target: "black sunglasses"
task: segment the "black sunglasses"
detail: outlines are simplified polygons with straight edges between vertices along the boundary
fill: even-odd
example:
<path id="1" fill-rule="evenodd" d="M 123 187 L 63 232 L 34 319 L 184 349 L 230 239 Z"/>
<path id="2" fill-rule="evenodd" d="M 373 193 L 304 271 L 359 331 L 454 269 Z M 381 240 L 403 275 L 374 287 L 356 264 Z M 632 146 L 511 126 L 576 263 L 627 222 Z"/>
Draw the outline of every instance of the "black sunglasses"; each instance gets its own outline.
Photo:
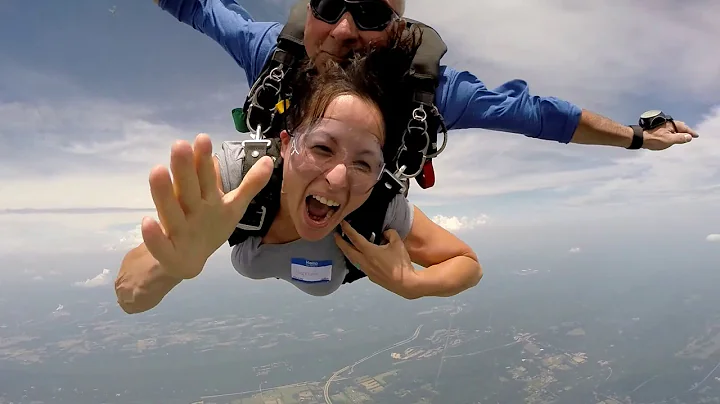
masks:
<path id="1" fill-rule="evenodd" d="M 395 12 L 385 1 L 379 0 L 311 0 L 310 4 L 314 17 L 328 24 L 336 24 L 346 12 L 350 12 L 358 29 L 366 31 L 383 31 L 391 22 L 399 17 Z"/>

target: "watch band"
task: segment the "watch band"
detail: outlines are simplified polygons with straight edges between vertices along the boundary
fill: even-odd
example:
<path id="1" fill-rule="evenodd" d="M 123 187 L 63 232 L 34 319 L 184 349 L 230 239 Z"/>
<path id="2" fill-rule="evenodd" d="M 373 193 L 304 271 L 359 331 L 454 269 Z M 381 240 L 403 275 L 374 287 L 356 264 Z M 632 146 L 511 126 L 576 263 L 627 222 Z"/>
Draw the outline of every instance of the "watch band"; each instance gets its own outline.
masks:
<path id="1" fill-rule="evenodd" d="M 643 128 L 638 125 L 629 125 L 633 130 L 633 137 L 630 146 L 626 149 L 633 150 L 639 149 L 643 146 L 644 138 L 644 132 Z"/>

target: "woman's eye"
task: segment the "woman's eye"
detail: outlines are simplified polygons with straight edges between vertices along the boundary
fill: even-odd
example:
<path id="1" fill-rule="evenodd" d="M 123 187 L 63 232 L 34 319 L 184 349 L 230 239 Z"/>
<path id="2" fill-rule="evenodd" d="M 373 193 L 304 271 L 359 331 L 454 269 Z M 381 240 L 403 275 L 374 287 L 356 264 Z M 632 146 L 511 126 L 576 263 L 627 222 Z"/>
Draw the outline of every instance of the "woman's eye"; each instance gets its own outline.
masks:
<path id="1" fill-rule="evenodd" d="M 327 154 L 331 154 L 332 152 L 332 151 L 329 147 L 322 145 L 317 145 L 313 147 L 313 151 L 314 150 L 321 153 Z"/>
<path id="2" fill-rule="evenodd" d="M 356 168 L 365 172 L 369 172 L 370 170 L 370 165 L 366 162 L 362 161 L 358 161 L 354 163 L 354 164 Z"/>

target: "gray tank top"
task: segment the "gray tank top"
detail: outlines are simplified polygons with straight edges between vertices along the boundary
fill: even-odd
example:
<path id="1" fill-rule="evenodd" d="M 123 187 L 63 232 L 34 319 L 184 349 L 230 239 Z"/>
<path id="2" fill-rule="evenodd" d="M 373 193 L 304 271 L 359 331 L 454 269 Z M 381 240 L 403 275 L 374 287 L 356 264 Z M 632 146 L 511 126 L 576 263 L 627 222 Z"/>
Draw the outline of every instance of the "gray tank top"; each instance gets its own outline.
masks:
<path id="1" fill-rule="evenodd" d="M 328 295 L 339 288 L 348 272 L 343 253 L 337 246 L 332 233 L 320 240 L 312 242 L 301 239 L 286 244 L 261 244 L 261 238 L 256 236 L 251 237 L 234 247 L 231 254 L 231 261 L 236 271 L 242 275 L 252 279 L 278 278 L 289 282 L 307 294 L 318 296 Z M 243 151 L 241 141 L 222 142 L 221 151 L 215 154 L 218 159 L 223 186 L 225 192 L 238 187 L 241 181 Z M 390 204 L 385 216 L 383 231 L 390 229 L 395 229 L 403 240 L 408 236 L 413 222 L 413 205 L 402 195 L 398 195 Z"/>

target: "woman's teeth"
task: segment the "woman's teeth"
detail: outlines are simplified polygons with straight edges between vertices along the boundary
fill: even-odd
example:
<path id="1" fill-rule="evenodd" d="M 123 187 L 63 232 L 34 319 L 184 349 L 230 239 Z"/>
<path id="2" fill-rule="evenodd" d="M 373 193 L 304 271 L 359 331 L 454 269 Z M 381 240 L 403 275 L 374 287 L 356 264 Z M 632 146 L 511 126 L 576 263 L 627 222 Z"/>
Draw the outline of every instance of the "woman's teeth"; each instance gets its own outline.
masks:
<path id="1" fill-rule="evenodd" d="M 322 196 L 312 195 L 311 195 L 313 198 L 326 205 L 330 207 L 338 207 L 340 204 L 334 200 L 328 199 Z"/>

